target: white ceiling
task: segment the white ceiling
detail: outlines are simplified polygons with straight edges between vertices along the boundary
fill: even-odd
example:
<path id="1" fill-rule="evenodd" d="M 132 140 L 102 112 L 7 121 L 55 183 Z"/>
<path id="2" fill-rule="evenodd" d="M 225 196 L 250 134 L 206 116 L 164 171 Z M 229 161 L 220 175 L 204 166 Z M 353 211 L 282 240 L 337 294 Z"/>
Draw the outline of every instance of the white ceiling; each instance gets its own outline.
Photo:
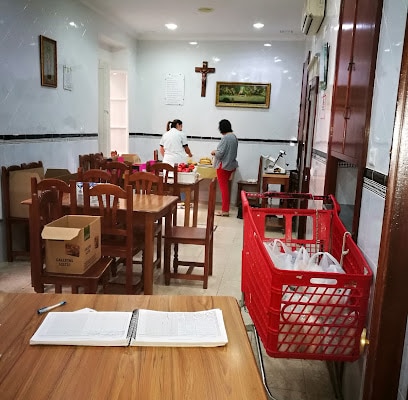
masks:
<path id="1" fill-rule="evenodd" d="M 84 4 L 112 21 L 119 23 L 123 27 L 135 38 L 149 40 L 186 40 L 190 41 L 209 40 L 304 40 L 305 36 L 301 33 L 300 26 L 304 0 L 79 0 Z M 178 25 L 178 30 L 170 31 L 165 28 L 165 23 L 174 23 Z M 261 22 L 266 26 L 259 30 L 252 27 L 255 22 Z M 205 13 L 197 10 L 201 7 L 213 8 L 213 12 Z"/>

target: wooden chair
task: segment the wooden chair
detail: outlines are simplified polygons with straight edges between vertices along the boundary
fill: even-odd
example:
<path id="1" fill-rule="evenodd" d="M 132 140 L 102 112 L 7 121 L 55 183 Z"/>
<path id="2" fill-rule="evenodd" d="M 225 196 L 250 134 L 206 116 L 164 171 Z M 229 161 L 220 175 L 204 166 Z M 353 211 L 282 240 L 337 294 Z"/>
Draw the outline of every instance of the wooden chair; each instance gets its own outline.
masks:
<path id="1" fill-rule="evenodd" d="M 171 164 L 159 162 L 157 162 L 153 164 L 147 164 L 147 172 L 151 172 L 157 176 L 160 176 L 163 182 L 163 188 L 164 194 L 169 195 L 180 196 L 178 185 L 177 187 L 178 179 L 178 166 L 177 162 L 173 167 Z"/>
<path id="2" fill-rule="evenodd" d="M 216 189 L 216 177 L 211 182 L 209 188 L 209 193 L 206 228 L 178 226 L 174 225 L 171 227 L 166 228 L 164 243 L 164 268 L 165 284 L 169 286 L 171 278 L 193 280 L 203 280 L 203 289 L 207 289 L 208 283 L 208 276 L 212 275 L 213 261 L 213 242 L 214 220 Z M 200 245 L 204 246 L 204 262 L 178 260 L 178 244 L 193 245 Z M 171 248 L 174 244 L 173 273 L 170 269 Z M 193 274 L 194 267 L 203 267 L 203 275 Z M 178 273 L 178 266 L 188 266 L 186 273 Z"/>
<path id="3" fill-rule="evenodd" d="M 124 180 L 126 186 L 130 184 L 136 193 L 145 195 L 154 194 L 163 195 L 163 183 L 161 178 L 148 172 L 138 171 L 131 173 L 126 170 Z M 154 229 L 154 236 L 156 239 L 156 258 L 153 263 L 153 267 L 161 268 L 162 237 L 162 220 L 155 222 Z M 136 234 L 141 242 L 144 240 L 144 223 L 135 225 Z M 139 263 L 136 260 L 135 263 Z"/>
<path id="4" fill-rule="evenodd" d="M 2 169 L 2 180 L 1 178 L 3 204 L 5 227 L 6 249 L 7 261 L 12 263 L 15 257 L 21 256 L 28 257 L 30 253 L 29 250 L 29 221 L 28 217 L 20 217 L 12 215 L 11 209 L 10 186 L 10 176 L 14 171 L 18 171 L 28 169 L 43 168 L 42 160 L 37 162 L 18 165 L 14 165 L 7 167 L 3 166 Z M 23 227 L 25 239 L 25 248 L 21 250 L 14 249 L 13 240 L 16 226 Z"/>
<path id="5" fill-rule="evenodd" d="M 133 214 L 133 197 L 132 186 L 127 186 L 125 190 L 114 184 L 101 184 L 91 187 L 86 181 L 83 186 L 84 208 L 84 214 L 97 215 L 101 215 L 101 245 L 102 255 L 114 258 L 115 259 L 124 260 L 126 271 L 126 284 L 125 288 L 127 294 L 134 294 L 133 285 L 133 257 L 143 250 L 143 246 L 137 240 L 134 233 Z M 91 196 L 97 196 L 98 207 L 91 207 Z M 119 210 L 119 200 L 126 202 L 126 209 Z"/>
<path id="6" fill-rule="evenodd" d="M 30 237 L 31 279 L 35 292 L 40 293 L 44 293 L 44 285 L 49 284 L 54 285 L 56 293 L 62 293 L 62 286 L 71 286 L 72 293 L 79 293 L 79 287 L 83 287 L 85 293 L 96 293 L 100 283 L 105 289 L 109 279 L 109 268 L 112 261 L 110 258 L 102 258 L 92 266 L 83 274 L 68 274 L 47 272 L 44 267 L 45 253 L 44 241 L 41 237 L 41 233 L 44 226 L 50 222 L 61 217 L 63 212 L 58 191 L 54 186 L 50 190 L 36 191 L 33 192 L 31 198 L 32 199 L 30 220 Z"/>
<path id="7" fill-rule="evenodd" d="M 94 155 L 90 154 L 82 154 L 84 155 L 79 155 L 79 167 L 81 167 L 83 171 L 87 171 L 92 168 L 92 161 L 93 163 L 92 156 Z"/>
<path id="8" fill-rule="evenodd" d="M 109 172 L 112 176 L 112 183 L 113 183 L 123 188 L 125 187 L 124 184 L 124 175 L 126 171 L 132 171 L 132 165 L 117 161 L 107 161 L 100 165 L 101 169 Z"/>
<path id="9" fill-rule="evenodd" d="M 95 153 L 91 154 L 91 169 L 95 169 L 99 168 L 102 163 L 106 161 L 105 160 L 102 152 L 98 153 Z"/>

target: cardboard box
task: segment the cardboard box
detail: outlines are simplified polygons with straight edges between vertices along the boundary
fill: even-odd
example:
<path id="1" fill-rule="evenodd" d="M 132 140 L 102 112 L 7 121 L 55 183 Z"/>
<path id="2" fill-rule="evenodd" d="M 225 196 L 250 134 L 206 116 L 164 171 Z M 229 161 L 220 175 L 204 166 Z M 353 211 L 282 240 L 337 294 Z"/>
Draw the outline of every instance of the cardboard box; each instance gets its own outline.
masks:
<path id="1" fill-rule="evenodd" d="M 67 169 L 58 169 L 52 168 L 47 170 L 44 177 L 45 178 L 54 178 L 62 180 L 67 183 L 70 183 L 70 180 L 76 180 L 77 177 L 77 173 L 72 173 Z"/>
<path id="2" fill-rule="evenodd" d="M 97 261 L 101 258 L 101 222 L 99 216 L 76 215 L 67 215 L 44 226 L 42 233 L 42 238 L 46 240 L 46 268 L 47 272 L 74 274 L 82 274 Z"/>
<path id="3" fill-rule="evenodd" d="M 194 183 L 199 179 L 199 175 L 196 171 L 196 169 L 191 172 L 178 172 L 178 183 L 183 184 L 190 184 Z"/>
<path id="4" fill-rule="evenodd" d="M 10 206 L 10 214 L 12 217 L 29 218 L 29 207 L 26 205 L 22 205 L 21 202 L 26 199 L 31 198 L 31 177 L 36 177 L 37 181 L 43 180 L 44 176 L 44 170 L 41 166 L 40 168 L 26 169 L 22 170 L 10 171 L 9 184 Z"/>

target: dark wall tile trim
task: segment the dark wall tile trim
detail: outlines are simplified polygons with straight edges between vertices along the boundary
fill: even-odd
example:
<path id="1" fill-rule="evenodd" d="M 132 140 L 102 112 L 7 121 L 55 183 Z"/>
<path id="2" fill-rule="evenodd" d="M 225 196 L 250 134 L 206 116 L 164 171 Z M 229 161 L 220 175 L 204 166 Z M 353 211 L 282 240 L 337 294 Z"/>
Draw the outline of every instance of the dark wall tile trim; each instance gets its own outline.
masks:
<path id="1" fill-rule="evenodd" d="M 388 180 L 388 175 L 386 175 L 368 168 L 365 169 L 364 177 L 368 179 L 370 179 L 377 183 L 382 185 L 387 186 Z"/>
<path id="2" fill-rule="evenodd" d="M 312 151 L 312 155 L 316 155 L 321 157 L 322 158 L 327 160 L 327 153 L 321 151 L 316 149 L 313 149 Z"/>
<path id="3" fill-rule="evenodd" d="M 83 138 L 98 137 L 98 133 L 74 133 L 72 134 L 29 134 L 7 135 L 0 135 L 0 140 L 8 141 L 15 140 L 20 140 L 18 141 L 24 140 L 31 141 L 29 140 L 51 139 L 74 138 Z"/>
<path id="4" fill-rule="evenodd" d="M 263 143 L 280 144 L 297 144 L 297 140 L 282 140 L 266 139 L 262 139 L 242 138 L 238 137 L 239 142 Z M 161 137 L 162 135 L 163 134 L 143 133 L 138 132 L 136 133 L 129 133 L 130 138 L 131 137 Z M 187 135 L 188 139 L 195 140 L 219 140 L 220 136 L 215 137 L 201 136 L 188 136 Z"/>
<path id="5" fill-rule="evenodd" d="M 368 168 L 365 168 L 364 173 L 364 177 L 377 183 L 384 186 L 387 186 L 388 180 L 388 175 L 386 175 Z M 312 153 L 313 155 L 317 155 L 327 160 L 327 154 L 318 150 L 314 149 L 313 148 Z M 353 167 L 352 165 L 349 166 Z"/>

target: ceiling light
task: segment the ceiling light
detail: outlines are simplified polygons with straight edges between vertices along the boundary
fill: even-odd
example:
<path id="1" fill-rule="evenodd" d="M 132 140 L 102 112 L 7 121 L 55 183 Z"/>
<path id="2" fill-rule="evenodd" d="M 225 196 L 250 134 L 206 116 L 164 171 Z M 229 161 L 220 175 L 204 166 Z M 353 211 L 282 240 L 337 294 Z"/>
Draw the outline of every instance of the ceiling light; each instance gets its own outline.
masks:
<path id="1" fill-rule="evenodd" d="M 177 25 L 173 23 L 167 23 L 169 24 L 165 24 L 166 28 L 170 30 L 174 30 L 177 29 Z"/>
<path id="2" fill-rule="evenodd" d="M 198 8 L 198 11 L 204 13 L 209 13 L 214 11 L 214 9 L 209 7 L 202 7 Z"/>
<path id="3" fill-rule="evenodd" d="M 264 46 L 267 47 L 271 47 L 272 46 L 271 43 L 265 43 Z"/>
<path id="4" fill-rule="evenodd" d="M 192 45 L 196 45 L 199 43 L 195 41 L 190 41 L 189 44 Z"/>
<path id="5" fill-rule="evenodd" d="M 264 26 L 264 24 L 259 22 L 255 23 L 253 25 L 254 28 L 259 29 L 263 28 Z"/>

